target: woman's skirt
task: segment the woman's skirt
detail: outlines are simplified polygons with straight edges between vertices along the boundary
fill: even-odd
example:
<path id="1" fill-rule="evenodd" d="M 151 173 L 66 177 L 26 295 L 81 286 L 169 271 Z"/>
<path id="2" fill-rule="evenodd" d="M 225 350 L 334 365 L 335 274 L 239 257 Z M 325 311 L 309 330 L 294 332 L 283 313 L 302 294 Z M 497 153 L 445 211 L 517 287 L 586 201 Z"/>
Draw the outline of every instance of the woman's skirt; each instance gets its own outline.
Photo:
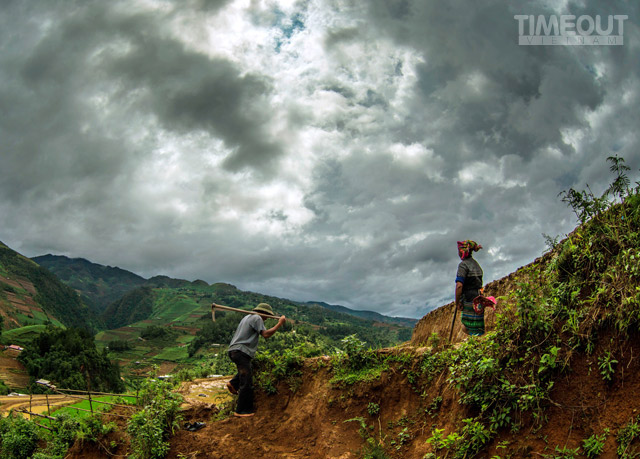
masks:
<path id="1" fill-rule="evenodd" d="M 473 306 L 473 302 L 469 302 L 463 301 L 463 308 L 461 316 L 461 321 L 465 328 L 465 332 L 469 335 L 474 336 L 478 336 L 483 335 L 485 330 L 484 321 L 484 311 L 480 313 L 476 313 Z"/>

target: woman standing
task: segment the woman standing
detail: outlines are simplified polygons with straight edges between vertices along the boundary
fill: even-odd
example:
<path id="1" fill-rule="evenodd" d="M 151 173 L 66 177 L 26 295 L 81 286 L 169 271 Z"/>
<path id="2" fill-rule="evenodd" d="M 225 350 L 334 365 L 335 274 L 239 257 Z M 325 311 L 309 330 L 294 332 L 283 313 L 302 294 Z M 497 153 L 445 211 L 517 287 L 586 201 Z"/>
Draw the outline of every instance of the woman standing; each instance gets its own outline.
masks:
<path id="1" fill-rule="evenodd" d="M 473 299 L 480 295 L 483 284 L 483 271 L 479 264 L 472 256 L 473 252 L 480 250 L 482 246 L 471 240 L 467 240 L 463 242 L 457 241 L 458 253 L 461 260 L 457 268 L 455 294 L 455 304 L 457 309 L 461 311 L 461 322 L 464 330 L 468 335 L 477 336 L 483 335 L 485 330 L 484 323 L 484 310 L 478 313 L 474 310 Z"/>

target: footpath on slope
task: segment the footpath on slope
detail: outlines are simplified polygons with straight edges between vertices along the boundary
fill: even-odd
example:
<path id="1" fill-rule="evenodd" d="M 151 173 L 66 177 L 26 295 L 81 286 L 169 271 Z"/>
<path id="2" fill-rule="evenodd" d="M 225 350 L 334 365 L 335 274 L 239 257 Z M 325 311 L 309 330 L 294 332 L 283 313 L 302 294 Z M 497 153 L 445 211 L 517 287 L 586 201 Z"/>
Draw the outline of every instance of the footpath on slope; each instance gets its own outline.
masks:
<path id="1" fill-rule="evenodd" d="M 307 359 L 304 365 L 302 383 L 295 392 L 291 392 L 285 383 L 280 383 L 276 395 L 257 394 L 256 404 L 258 408 L 256 415 L 250 418 L 229 418 L 215 422 L 196 432 L 180 431 L 172 438 L 169 458 L 189 457 L 198 458 L 214 457 L 228 459 L 253 457 L 302 458 L 327 458 L 346 459 L 359 457 L 365 441 L 361 432 L 361 419 L 368 425 L 374 426 L 363 435 L 379 441 L 382 434 L 390 444 L 392 431 L 400 432 L 405 427 L 418 424 L 411 420 L 421 402 L 421 396 L 414 392 L 405 375 L 391 371 L 383 375 L 379 380 L 346 388 L 335 387 L 329 382 L 332 376 L 324 358 Z M 193 420 L 205 421 L 209 413 L 203 406 L 184 413 Z M 380 412 L 373 416 L 367 411 L 370 403 L 376 403 Z M 428 449 L 422 448 L 422 454 L 407 457 L 421 457 Z"/>

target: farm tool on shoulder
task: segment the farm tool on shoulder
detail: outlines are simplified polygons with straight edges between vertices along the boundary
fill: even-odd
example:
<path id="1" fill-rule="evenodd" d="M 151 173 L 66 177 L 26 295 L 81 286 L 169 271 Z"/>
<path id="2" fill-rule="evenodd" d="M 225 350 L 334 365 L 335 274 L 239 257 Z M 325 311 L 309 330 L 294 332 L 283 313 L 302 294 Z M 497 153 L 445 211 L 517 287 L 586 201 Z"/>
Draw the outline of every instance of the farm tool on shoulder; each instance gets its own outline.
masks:
<path id="1" fill-rule="evenodd" d="M 254 311 L 250 311 L 231 307 L 217 304 L 212 302 L 212 319 L 215 323 L 215 311 L 218 310 L 237 312 L 244 313 L 242 314 L 262 315 L 263 317 L 275 319 L 277 320 L 280 319 L 280 316 L 271 315 Z"/>

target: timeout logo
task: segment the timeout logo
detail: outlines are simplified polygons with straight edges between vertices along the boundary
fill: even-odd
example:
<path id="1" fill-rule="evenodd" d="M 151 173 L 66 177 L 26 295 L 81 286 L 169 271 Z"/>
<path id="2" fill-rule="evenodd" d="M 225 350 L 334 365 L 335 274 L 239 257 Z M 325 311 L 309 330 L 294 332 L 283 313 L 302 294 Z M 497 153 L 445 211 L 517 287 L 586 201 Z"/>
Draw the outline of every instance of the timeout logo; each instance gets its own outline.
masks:
<path id="1" fill-rule="evenodd" d="M 577 16 L 573 15 L 551 15 L 547 16 L 541 15 L 521 15 L 513 16 L 518 22 L 519 45 L 532 46 L 566 45 L 575 46 L 608 46 L 624 44 L 624 21 L 628 19 L 628 15 L 609 15 L 603 18 L 599 15 L 594 16 L 586 15 Z"/>

